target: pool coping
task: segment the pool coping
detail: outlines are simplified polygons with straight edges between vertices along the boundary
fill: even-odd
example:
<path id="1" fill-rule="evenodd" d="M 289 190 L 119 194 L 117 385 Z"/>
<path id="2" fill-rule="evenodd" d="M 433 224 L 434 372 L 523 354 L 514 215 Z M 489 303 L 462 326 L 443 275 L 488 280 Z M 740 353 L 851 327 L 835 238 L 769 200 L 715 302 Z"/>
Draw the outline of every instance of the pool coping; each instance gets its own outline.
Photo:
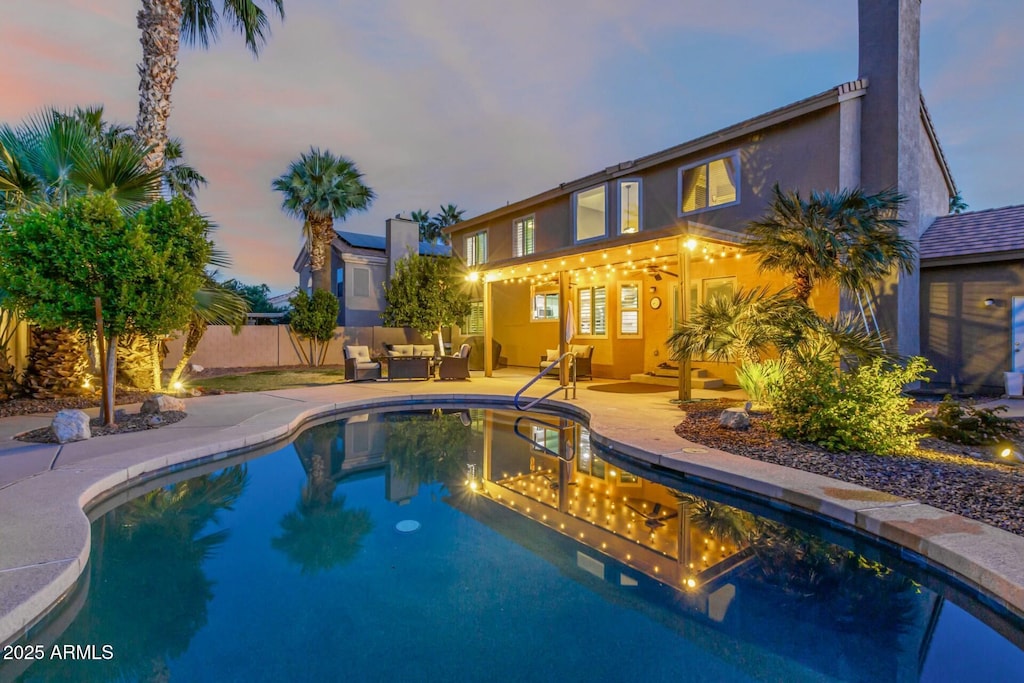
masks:
<path id="1" fill-rule="evenodd" d="M 476 392 L 476 381 L 470 391 L 454 393 L 434 382 L 421 387 L 369 385 L 344 389 L 347 385 L 190 399 L 189 419 L 159 430 L 112 436 L 41 450 L 45 456 L 56 449 L 50 469 L 0 486 L 0 517 L 4 522 L 0 540 L 0 644 L 10 643 L 25 634 L 75 587 L 89 559 L 90 527 L 87 510 L 134 481 L 219 460 L 291 437 L 310 421 L 333 414 L 402 405 L 419 406 L 435 404 L 511 405 L 512 393 L 503 385 Z M 739 456 L 681 439 L 673 429 L 683 418 L 678 407 L 634 397 L 583 396 L 578 400 L 550 399 L 545 405 L 587 422 L 593 442 L 648 465 L 761 496 L 836 522 L 909 550 L 957 578 L 1018 618 L 1024 618 L 1024 537 L 911 500 L 810 473 Z M 324 400 L 341 390 L 354 396 L 347 400 Z"/>

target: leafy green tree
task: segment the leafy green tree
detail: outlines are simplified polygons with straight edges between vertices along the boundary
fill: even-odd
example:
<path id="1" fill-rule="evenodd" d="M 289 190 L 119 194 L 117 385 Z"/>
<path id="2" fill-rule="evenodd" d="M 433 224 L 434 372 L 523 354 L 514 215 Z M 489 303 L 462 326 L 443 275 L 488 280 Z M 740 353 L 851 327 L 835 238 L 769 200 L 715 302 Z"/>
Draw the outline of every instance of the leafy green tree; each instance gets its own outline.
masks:
<path id="1" fill-rule="evenodd" d="M 188 44 L 206 47 L 217 39 L 222 23 L 241 34 L 249 51 L 257 57 L 269 33 L 269 18 L 264 6 L 284 19 L 283 0 L 268 0 L 261 2 L 250 0 L 221 0 L 219 13 L 213 0 L 142 0 L 142 7 L 137 16 L 137 24 L 140 30 L 143 58 L 137 69 L 140 75 L 138 116 L 135 129 L 137 137 L 150 151 L 146 159 L 146 167 L 151 170 L 163 168 L 168 140 L 167 123 L 170 114 L 172 89 L 177 77 L 178 54 L 181 37 Z"/>
<path id="2" fill-rule="evenodd" d="M 773 200 L 765 216 L 748 224 L 745 248 L 756 256 L 760 270 L 785 272 L 792 277 L 796 298 L 806 303 L 816 282 L 831 282 L 853 293 L 863 293 L 870 283 L 879 281 L 897 269 L 910 274 L 915 265 L 913 244 L 899 234 L 904 222 L 897 217 L 906 197 L 889 189 L 870 196 L 861 190 L 812 192 L 806 201 L 795 191 L 784 194 L 777 184 L 773 189 Z"/>
<path id="3" fill-rule="evenodd" d="M 301 154 L 299 159 L 291 163 L 287 172 L 273 181 L 273 189 L 284 194 L 282 208 L 287 214 L 303 219 L 303 232 L 308 253 L 313 289 L 330 291 L 330 246 L 335 236 L 334 220 L 344 220 L 352 211 L 366 211 L 376 196 L 373 190 L 362 182 L 362 174 L 351 160 L 343 156 L 334 156 L 330 151 L 312 147 L 310 152 Z"/>
<path id="4" fill-rule="evenodd" d="M 328 292 L 321 290 L 314 290 L 312 297 L 301 290 L 292 300 L 293 307 L 289 329 L 308 342 L 308 355 L 300 342 L 297 346 L 303 356 L 303 360 L 311 367 L 322 365 L 326 356 L 328 346 L 334 335 L 339 307 L 338 299 Z"/>
<path id="5" fill-rule="evenodd" d="M 451 326 L 464 319 L 470 312 L 470 295 L 465 289 L 465 280 L 459 269 L 458 261 L 453 257 L 409 254 L 397 262 L 394 275 L 385 286 L 386 308 L 380 315 L 384 325 L 391 327 L 411 327 L 428 339 L 436 333 L 440 354 L 444 353 L 441 331 L 443 326 Z"/>
<path id="6" fill-rule="evenodd" d="M 6 291 L 12 308 L 41 325 L 91 331 L 95 324 L 94 298 L 102 300 L 107 361 L 104 382 L 104 415 L 108 424 L 113 424 L 113 394 L 118 336 L 132 332 L 150 339 L 186 325 L 195 293 L 203 284 L 203 270 L 213 247 L 208 239 L 209 225 L 184 198 L 158 202 L 131 218 L 126 218 L 110 195 L 94 195 L 70 200 L 66 206 L 51 210 L 33 210 L 7 215 L 8 230 L 0 231 L 0 288 Z"/>
<path id="7" fill-rule="evenodd" d="M 270 303 L 269 298 L 270 292 L 270 288 L 267 284 L 252 285 L 248 285 L 241 282 L 236 279 L 230 279 L 220 283 L 223 287 L 235 293 L 246 301 L 251 312 L 256 313 L 271 313 L 282 312 L 279 308 Z"/>

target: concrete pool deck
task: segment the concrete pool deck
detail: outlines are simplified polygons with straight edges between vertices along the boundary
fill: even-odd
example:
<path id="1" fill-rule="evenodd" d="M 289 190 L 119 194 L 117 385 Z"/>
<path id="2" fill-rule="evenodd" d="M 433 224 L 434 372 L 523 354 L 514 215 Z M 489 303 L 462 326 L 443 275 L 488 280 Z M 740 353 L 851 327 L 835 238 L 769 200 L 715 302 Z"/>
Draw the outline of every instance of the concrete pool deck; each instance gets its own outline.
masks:
<path id="1" fill-rule="evenodd" d="M 109 491 L 137 478 L 183 467 L 185 463 L 215 458 L 284 439 L 317 416 L 384 405 L 409 404 L 427 405 L 436 401 L 509 401 L 528 377 L 505 372 L 490 379 L 475 374 L 471 382 L 401 382 L 351 383 L 267 392 L 186 398 L 188 415 L 183 421 L 154 430 L 108 436 L 64 445 L 30 444 L 12 440 L 16 434 L 50 424 L 49 416 L 27 416 L 0 419 L 0 644 L 19 637 L 76 584 L 88 561 L 90 524 L 84 511 Z M 594 441 L 652 465 L 769 497 L 841 522 L 912 550 L 963 579 L 1018 616 L 1024 617 L 1024 538 L 911 500 L 808 473 L 745 458 L 680 439 L 673 430 L 681 419 L 679 406 L 670 404 L 671 392 L 628 394 L 591 390 L 609 382 L 580 383 L 576 400 L 561 401 L 561 392 L 551 398 L 556 406 L 569 409 L 589 423 Z M 551 383 L 535 385 L 529 394 L 540 395 Z"/>

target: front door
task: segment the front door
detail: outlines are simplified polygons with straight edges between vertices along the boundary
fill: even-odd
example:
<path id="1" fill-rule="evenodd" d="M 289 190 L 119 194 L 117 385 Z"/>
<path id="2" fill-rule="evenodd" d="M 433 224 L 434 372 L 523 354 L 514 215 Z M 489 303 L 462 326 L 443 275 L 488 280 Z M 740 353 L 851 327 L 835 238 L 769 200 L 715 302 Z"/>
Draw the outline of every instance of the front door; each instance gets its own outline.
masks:
<path id="1" fill-rule="evenodd" d="M 1024 297 L 1012 297 L 1012 311 L 1011 330 L 1012 336 L 1012 369 L 1016 372 L 1024 372 Z"/>

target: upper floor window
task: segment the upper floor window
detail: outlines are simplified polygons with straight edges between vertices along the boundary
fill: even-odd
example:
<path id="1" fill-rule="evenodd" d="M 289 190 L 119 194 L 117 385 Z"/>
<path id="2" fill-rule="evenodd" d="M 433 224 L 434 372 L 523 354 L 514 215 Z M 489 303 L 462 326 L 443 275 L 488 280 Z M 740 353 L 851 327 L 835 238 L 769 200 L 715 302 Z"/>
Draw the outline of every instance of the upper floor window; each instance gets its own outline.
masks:
<path id="1" fill-rule="evenodd" d="M 481 231 L 465 237 L 465 250 L 466 262 L 468 266 L 475 266 L 487 263 L 487 231 Z"/>
<path id="2" fill-rule="evenodd" d="M 535 253 L 535 222 L 534 215 L 513 220 L 514 244 L 514 257 L 521 257 Z"/>
<path id="3" fill-rule="evenodd" d="M 574 196 L 574 205 L 575 241 L 580 242 L 601 237 L 607 235 L 607 208 L 606 185 L 600 186 L 578 192 Z"/>
<path id="4" fill-rule="evenodd" d="M 640 232 L 641 227 L 641 218 L 640 199 L 641 181 L 637 179 L 619 181 L 619 234 L 627 234 Z"/>
<path id="5" fill-rule="evenodd" d="M 704 162 L 691 167 L 681 168 L 679 172 L 680 214 L 694 212 L 739 202 L 739 156 L 735 154 Z"/>
<path id="6" fill-rule="evenodd" d="M 594 287 L 580 287 L 578 296 L 579 318 L 578 329 L 580 335 L 605 335 L 607 331 L 607 314 L 606 291 L 605 286 L 596 286 Z"/>

